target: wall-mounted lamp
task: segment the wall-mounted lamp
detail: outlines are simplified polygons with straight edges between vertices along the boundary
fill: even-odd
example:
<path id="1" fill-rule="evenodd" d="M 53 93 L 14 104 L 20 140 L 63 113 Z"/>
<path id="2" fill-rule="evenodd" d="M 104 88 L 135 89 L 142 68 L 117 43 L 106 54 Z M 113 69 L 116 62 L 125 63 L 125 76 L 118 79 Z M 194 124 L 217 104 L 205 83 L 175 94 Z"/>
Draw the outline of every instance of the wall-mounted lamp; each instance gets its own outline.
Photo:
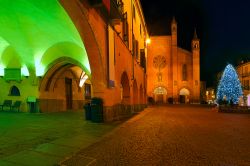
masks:
<path id="1" fill-rule="evenodd" d="M 151 39 L 149 38 L 146 39 L 146 44 L 150 44 L 151 43 Z"/>

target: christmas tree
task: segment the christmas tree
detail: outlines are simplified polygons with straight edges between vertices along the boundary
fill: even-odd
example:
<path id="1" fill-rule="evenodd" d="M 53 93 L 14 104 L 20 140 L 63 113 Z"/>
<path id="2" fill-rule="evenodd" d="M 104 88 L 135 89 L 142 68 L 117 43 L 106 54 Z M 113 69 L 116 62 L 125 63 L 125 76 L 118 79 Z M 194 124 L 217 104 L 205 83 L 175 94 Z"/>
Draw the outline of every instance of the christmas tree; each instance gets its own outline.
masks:
<path id="1" fill-rule="evenodd" d="M 217 102 L 219 101 L 226 100 L 227 102 L 231 102 L 234 104 L 238 103 L 240 97 L 243 95 L 242 90 L 241 84 L 239 80 L 238 75 L 235 70 L 233 66 L 230 64 L 228 64 L 225 69 L 223 73 L 220 81 L 218 86 L 217 93 Z"/>

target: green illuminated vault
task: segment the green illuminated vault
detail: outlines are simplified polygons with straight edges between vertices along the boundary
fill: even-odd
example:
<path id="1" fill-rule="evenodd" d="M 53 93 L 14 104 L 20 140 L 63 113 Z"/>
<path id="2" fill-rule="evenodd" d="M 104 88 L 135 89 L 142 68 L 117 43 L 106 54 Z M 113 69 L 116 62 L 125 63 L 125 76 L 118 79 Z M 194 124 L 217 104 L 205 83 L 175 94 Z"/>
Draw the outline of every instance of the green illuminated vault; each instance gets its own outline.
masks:
<path id="1" fill-rule="evenodd" d="M 37 76 L 41 76 L 45 74 L 48 66 L 50 64 L 55 60 L 61 57 L 69 57 L 79 62 L 84 70 L 90 75 L 90 68 L 86 51 L 80 36 L 77 30 L 64 9 L 57 0 L 17 0 L 13 1 L 9 0 L 0 0 L 0 54 L 0 76 L 3 72 L 3 68 L 21 68 L 22 74 L 29 75 L 29 70 L 34 70 Z"/>

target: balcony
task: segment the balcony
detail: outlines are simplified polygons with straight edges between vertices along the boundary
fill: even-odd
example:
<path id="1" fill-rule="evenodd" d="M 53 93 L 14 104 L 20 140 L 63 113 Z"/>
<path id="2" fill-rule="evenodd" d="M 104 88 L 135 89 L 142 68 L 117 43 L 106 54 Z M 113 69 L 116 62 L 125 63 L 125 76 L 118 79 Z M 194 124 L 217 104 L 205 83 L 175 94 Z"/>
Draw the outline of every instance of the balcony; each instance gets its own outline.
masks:
<path id="1" fill-rule="evenodd" d="M 103 4 L 103 0 L 89 0 L 89 3 L 94 7 L 101 7 Z"/>
<path id="2" fill-rule="evenodd" d="M 122 0 L 89 0 L 89 2 L 94 8 L 98 8 L 101 12 L 101 13 L 115 24 L 120 22 L 123 18 L 123 4 Z"/>
<path id="3" fill-rule="evenodd" d="M 124 14 L 123 8 L 123 4 L 122 0 L 110 0 L 110 17 L 111 19 L 115 19 L 116 21 L 116 19 L 121 20 L 123 19 L 123 12 Z"/>

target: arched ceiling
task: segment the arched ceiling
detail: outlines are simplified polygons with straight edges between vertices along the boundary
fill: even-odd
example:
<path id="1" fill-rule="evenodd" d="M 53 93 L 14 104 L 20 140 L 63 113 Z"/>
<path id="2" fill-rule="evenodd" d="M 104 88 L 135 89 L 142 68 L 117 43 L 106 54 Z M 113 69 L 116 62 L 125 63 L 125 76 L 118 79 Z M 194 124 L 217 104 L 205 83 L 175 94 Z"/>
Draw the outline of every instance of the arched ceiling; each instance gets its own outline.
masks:
<path id="1" fill-rule="evenodd" d="M 90 67 L 86 51 L 84 45 L 78 32 L 70 18 L 64 9 L 60 4 L 58 0 L 18 0 L 12 1 L 4 0 L 0 0 L 0 60 L 6 48 L 11 47 L 16 54 L 20 57 L 22 65 L 38 70 L 38 68 L 46 68 L 55 58 L 53 57 L 68 56 L 80 62 L 88 74 L 90 74 Z M 8 62 L 0 62 L 1 66 L 8 67 Z M 51 58 L 47 56 L 48 50 L 54 50 L 51 52 L 56 55 L 50 54 Z M 61 49 L 64 43 L 66 49 Z M 67 43 L 71 43 L 69 47 L 67 47 Z M 44 72 L 39 74 L 43 75 L 45 71 L 39 70 Z M 46 58 L 44 59 L 44 54 Z"/>

